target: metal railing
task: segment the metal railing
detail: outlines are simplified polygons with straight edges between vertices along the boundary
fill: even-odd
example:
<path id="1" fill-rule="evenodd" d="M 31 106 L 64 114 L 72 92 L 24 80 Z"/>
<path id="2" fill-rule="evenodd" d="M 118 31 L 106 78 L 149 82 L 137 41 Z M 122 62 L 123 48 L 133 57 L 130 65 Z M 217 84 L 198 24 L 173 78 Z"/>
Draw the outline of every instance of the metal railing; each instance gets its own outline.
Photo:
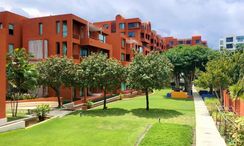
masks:
<path id="1" fill-rule="evenodd" d="M 220 106 L 216 104 L 215 107 L 215 113 L 214 111 L 211 113 L 213 117 L 214 119 L 215 117 L 215 122 L 216 126 L 220 133 L 224 138 L 227 144 L 231 142 L 232 144 L 233 142 L 235 146 L 239 146 L 238 141 L 234 138 L 233 137 L 233 132 L 230 131 L 236 131 L 241 128 L 233 121 L 235 120 L 230 118 L 232 117 L 234 118 L 236 117 L 235 113 L 231 112 L 234 114 L 229 116 L 228 118 L 227 113 L 224 107 Z M 244 127 L 241 127 L 242 130 Z M 214 114 L 216 115 L 213 115 Z"/>

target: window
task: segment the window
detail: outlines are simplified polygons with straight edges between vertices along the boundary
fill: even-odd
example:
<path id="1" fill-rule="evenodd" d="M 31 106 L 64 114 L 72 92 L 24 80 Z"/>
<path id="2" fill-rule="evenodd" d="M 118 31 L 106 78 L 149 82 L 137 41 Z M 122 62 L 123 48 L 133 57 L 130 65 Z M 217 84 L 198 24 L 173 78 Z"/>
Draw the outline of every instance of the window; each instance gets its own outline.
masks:
<path id="1" fill-rule="evenodd" d="M 14 25 L 10 24 L 9 25 L 8 27 L 9 31 L 9 35 L 14 35 Z"/>
<path id="2" fill-rule="evenodd" d="M 128 23 L 128 28 L 130 29 L 134 28 L 138 28 L 139 27 L 139 23 L 137 22 L 133 22 L 135 23 Z"/>
<path id="3" fill-rule="evenodd" d="M 122 39 L 121 44 L 122 48 L 125 48 L 125 39 Z"/>
<path id="4" fill-rule="evenodd" d="M 80 51 L 80 56 L 83 57 L 87 57 L 88 55 L 88 49 L 84 48 L 83 47 Z"/>
<path id="5" fill-rule="evenodd" d="M 103 27 L 103 28 L 108 29 L 109 27 L 109 25 L 108 24 L 104 24 Z"/>
<path id="6" fill-rule="evenodd" d="M 121 91 L 125 91 L 126 90 L 126 86 L 125 82 L 122 82 L 121 85 Z"/>
<path id="7" fill-rule="evenodd" d="M 111 27 L 111 32 L 114 33 L 116 32 L 116 22 L 112 22 Z"/>
<path id="8" fill-rule="evenodd" d="M 60 21 L 57 21 L 56 24 L 56 33 L 59 34 L 60 32 Z"/>
<path id="9" fill-rule="evenodd" d="M 9 53 L 13 53 L 14 49 L 14 45 L 12 44 L 8 44 L 8 51 Z"/>
<path id="10" fill-rule="evenodd" d="M 126 61 L 130 61 L 130 54 L 126 54 Z"/>
<path id="11" fill-rule="evenodd" d="M 29 53 L 33 54 L 35 60 L 36 59 L 40 59 L 47 58 L 48 56 L 48 41 L 46 40 L 30 40 L 28 43 L 28 49 Z"/>
<path id="12" fill-rule="evenodd" d="M 67 42 L 63 42 L 62 46 L 62 50 L 63 56 L 67 55 Z"/>
<path id="13" fill-rule="evenodd" d="M 186 43 L 187 44 L 191 44 L 191 40 L 187 40 Z"/>
<path id="14" fill-rule="evenodd" d="M 200 40 L 196 40 L 195 42 L 196 44 L 200 44 Z"/>
<path id="15" fill-rule="evenodd" d="M 226 48 L 228 49 L 232 49 L 233 48 L 233 44 L 226 44 Z"/>
<path id="16" fill-rule="evenodd" d="M 128 37 L 135 37 L 135 32 L 128 32 Z"/>
<path id="17" fill-rule="evenodd" d="M 0 24 L 0 29 L 4 28 L 3 27 L 3 24 L 1 22 Z"/>
<path id="18" fill-rule="evenodd" d="M 59 55 L 60 53 L 60 43 L 58 42 L 56 42 L 56 54 Z"/>
<path id="19" fill-rule="evenodd" d="M 125 61 L 125 54 L 123 53 L 121 53 L 121 61 Z"/>
<path id="20" fill-rule="evenodd" d="M 43 24 L 41 23 L 39 23 L 39 35 L 42 35 L 43 33 Z"/>
<path id="21" fill-rule="evenodd" d="M 144 33 L 141 33 L 141 38 L 144 38 Z"/>
<path id="22" fill-rule="evenodd" d="M 106 36 L 105 36 L 101 34 L 99 34 L 99 40 L 104 43 L 106 42 Z"/>
<path id="23" fill-rule="evenodd" d="M 223 45 L 224 41 L 223 43 L 223 40 L 220 40 L 220 45 Z"/>
<path id="24" fill-rule="evenodd" d="M 62 29 L 63 37 L 67 37 L 68 33 L 67 25 L 67 21 L 63 21 Z"/>
<path id="25" fill-rule="evenodd" d="M 170 46 L 173 46 L 174 44 L 173 40 L 172 42 L 171 40 L 169 43 Z"/>
<path id="26" fill-rule="evenodd" d="M 183 44 L 183 41 L 178 41 L 179 44 Z"/>
<path id="27" fill-rule="evenodd" d="M 244 42 L 244 36 L 238 36 L 236 37 L 237 41 L 238 42 Z"/>
<path id="28" fill-rule="evenodd" d="M 120 23 L 119 26 L 120 29 L 125 29 L 125 23 Z"/>
<path id="29" fill-rule="evenodd" d="M 226 42 L 233 42 L 233 37 L 227 37 L 226 40 Z"/>

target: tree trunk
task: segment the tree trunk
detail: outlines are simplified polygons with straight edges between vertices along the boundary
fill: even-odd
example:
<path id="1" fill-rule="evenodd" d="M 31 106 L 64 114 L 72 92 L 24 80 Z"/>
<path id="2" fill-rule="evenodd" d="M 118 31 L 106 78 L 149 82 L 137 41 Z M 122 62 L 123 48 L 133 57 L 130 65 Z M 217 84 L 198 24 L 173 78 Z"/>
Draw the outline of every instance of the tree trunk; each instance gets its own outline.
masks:
<path id="1" fill-rule="evenodd" d="M 175 88 L 177 88 L 177 90 L 180 86 L 180 74 L 179 73 L 175 73 Z"/>
<path id="2" fill-rule="evenodd" d="M 72 90 L 71 95 L 72 93 L 71 97 L 71 101 L 73 101 L 76 97 L 76 88 L 75 87 L 71 87 L 71 92 Z"/>
<path id="3" fill-rule="evenodd" d="M 209 91 L 212 95 L 213 93 L 213 87 L 211 85 L 209 88 Z"/>
<path id="4" fill-rule="evenodd" d="M 88 91 L 87 93 L 88 88 L 84 87 L 83 90 L 84 102 L 85 104 L 87 101 L 87 95 Z"/>
<path id="5" fill-rule="evenodd" d="M 106 104 L 106 88 L 104 88 L 104 103 L 103 110 L 106 110 L 107 109 Z"/>
<path id="6" fill-rule="evenodd" d="M 148 93 L 148 89 L 145 89 L 146 99 L 146 110 L 149 111 L 149 104 Z"/>
<path id="7" fill-rule="evenodd" d="M 62 104 L 61 106 L 60 92 L 60 87 L 56 88 L 55 89 L 56 94 L 58 101 L 58 108 L 61 108 Z"/>
<path id="8" fill-rule="evenodd" d="M 224 102 L 223 101 L 223 90 L 221 86 L 220 88 L 220 94 L 221 104 L 222 106 Z"/>

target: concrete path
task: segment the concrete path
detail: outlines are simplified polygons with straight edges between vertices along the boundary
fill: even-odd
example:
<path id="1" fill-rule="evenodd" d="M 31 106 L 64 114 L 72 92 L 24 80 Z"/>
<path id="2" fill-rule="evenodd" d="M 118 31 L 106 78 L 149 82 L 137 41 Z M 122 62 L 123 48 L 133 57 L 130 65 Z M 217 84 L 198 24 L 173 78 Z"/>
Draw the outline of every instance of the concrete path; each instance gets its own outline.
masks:
<path id="1" fill-rule="evenodd" d="M 61 109 L 55 109 L 51 111 L 50 112 L 48 115 L 58 117 L 62 117 L 74 111 L 65 110 Z"/>
<path id="2" fill-rule="evenodd" d="M 195 108 L 196 124 L 196 146 L 226 146 L 224 139 L 222 138 L 215 125 L 215 123 L 211 116 L 210 116 L 206 106 L 204 102 L 197 92 L 193 86 L 193 92 Z"/>

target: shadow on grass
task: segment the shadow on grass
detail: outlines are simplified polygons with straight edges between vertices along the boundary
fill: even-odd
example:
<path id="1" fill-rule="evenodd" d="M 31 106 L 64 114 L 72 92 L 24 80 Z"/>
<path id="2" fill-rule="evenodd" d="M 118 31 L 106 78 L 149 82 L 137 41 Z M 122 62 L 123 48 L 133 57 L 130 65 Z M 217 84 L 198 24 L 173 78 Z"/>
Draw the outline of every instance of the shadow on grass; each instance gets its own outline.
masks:
<path id="1" fill-rule="evenodd" d="M 109 108 L 106 110 L 100 109 L 96 109 L 85 111 L 81 111 L 80 114 L 82 116 L 99 116 L 103 117 L 110 116 L 121 116 L 126 114 L 130 112 L 129 111 L 121 108 Z"/>
<path id="2" fill-rule="evenodd" d="M 139 117 L 150 118 L 157 118 L 161 117 L 159 118 L 164 119 L 176 117 L 180 115 L 184 115 L 182 113 L 175 110 L 161 109 L 155 108 L 151 109 L 150 108 L 148 112 L 147 110 L 143 108 L 138 108 L 140 109 L 133 109 L 131 110 L 132 114 Z"/>

